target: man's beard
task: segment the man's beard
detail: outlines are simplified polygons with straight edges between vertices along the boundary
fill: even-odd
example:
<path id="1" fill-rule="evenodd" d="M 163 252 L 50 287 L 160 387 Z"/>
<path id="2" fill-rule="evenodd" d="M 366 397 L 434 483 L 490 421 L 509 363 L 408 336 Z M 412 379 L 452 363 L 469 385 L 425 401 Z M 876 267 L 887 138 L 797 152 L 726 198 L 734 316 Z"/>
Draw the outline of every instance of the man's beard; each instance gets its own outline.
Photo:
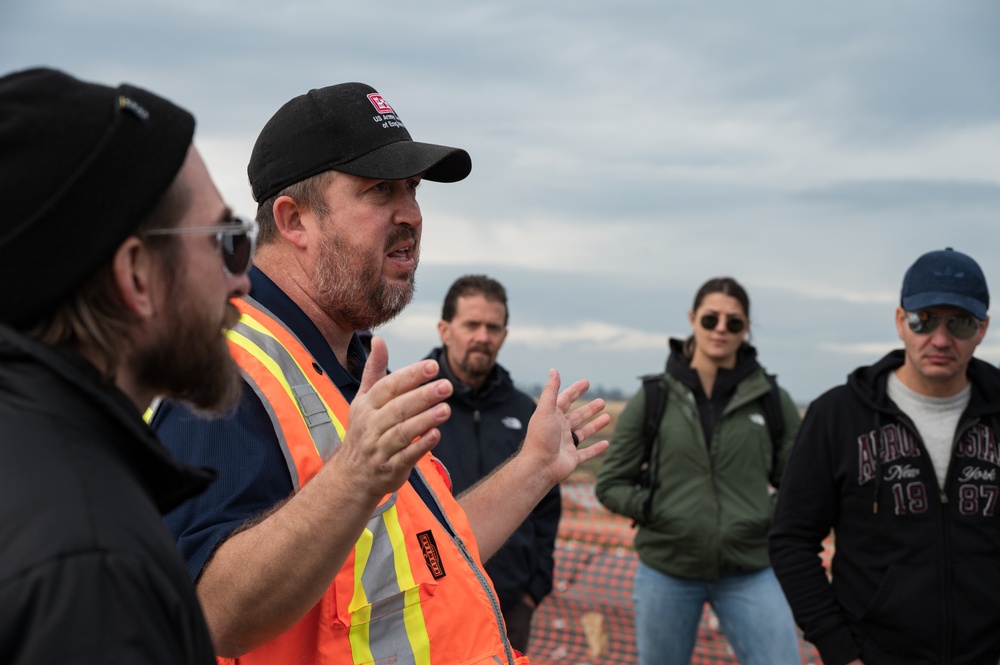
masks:
<path id="1" fill-rule="evenodd" d="M 418 230 L 410 226 L 400 226 L 389 236 L 383 253 L 366 255 L 364 251 L 332 235 L 326 236 L 319 256 L 313 281 L 317 298 L 327 315 L 342 325 L 348 326 L 355 330 L 371 330 L 387 323 L 397 316 L 412 299 L 415 288 L 415 270 L 404 283 L 390 283 L 383 277 L 381 259 L 390 248 L 403 240 L 412 239 L 416 243 L 418 239 Z M 413 251 L 416 259 L 419 246 L 414 243 Z"/>
<path id="2" fill-rule="evenodd" d="M 230 303 L 226 303 L 225 321 L 211 320 L 194 298 L 188 297 L 183 293 L 173 293 L 163 319 L 166 329 L 156 345 L 138 352 L 135 360 L 138 380 L 165 398 L 183 401 L 203 415 L 216 416 L 226 413 L 236 404 L 241 392 L 241 377 L 239 369 L 230 354 L 224 331 L 235 325 L 239 318 L 239 311 Z M 181 303 L 188 303 L 181 312 Z"/>
<path id="3" fill-rule="evenodd" d="M 485 377 L 489 375 L 495 365 L 495 356 L 488 347 L 478 346 L 470 346 L 461 360 L 460 367 L 464 374 L 477 379 Z M 473 355 L 473 351 L 482 351 L 485 355 Z"/>

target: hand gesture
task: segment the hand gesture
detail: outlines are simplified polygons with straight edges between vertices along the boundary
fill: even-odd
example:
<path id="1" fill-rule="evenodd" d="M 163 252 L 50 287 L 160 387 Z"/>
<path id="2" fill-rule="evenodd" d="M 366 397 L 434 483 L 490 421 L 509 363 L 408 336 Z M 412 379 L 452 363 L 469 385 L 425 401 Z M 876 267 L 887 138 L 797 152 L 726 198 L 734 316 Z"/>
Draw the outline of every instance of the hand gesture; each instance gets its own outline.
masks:
<path id="1" fill-rule="evenodd" d="M 605 407 L 604 400 L 598 398 L 574 409 L 573 404 L 589 389 L 589 382 L 585 380 L 578 381 L 559 393 L 560 377 L 558 371 L 553 369 L 529 424 L 522 452 L 535 457 L 540 468 L 548 471 L 552 485 L 562 481 L 580 464 L 601 454 L 608 448 L 608 442 L 604 440 L 584 449 L 577 449 L 578 443 L 590 437 L 610 422 L 610 416 L 602 412 Z"/>
<path id="2" fill-rule="evenodd" d="M 412 468 L 440 439 L 440 432 L 435 428 L 450 417 L 450 406 L 442 402 L 450 396 L 453 388 L 447 379 L 426 383 L 438 374 L 438 363 L 432 360 L 420 361 L 386 375 L 388 353 L 384 340 L 374 336 L 359 391 L 350 408 L 348 429 L 343 443 L 334 457 L 335 463 L 349 473 L 352 482 L 370 496 L 382 496 L 398 489 L 406 480 Z"/>

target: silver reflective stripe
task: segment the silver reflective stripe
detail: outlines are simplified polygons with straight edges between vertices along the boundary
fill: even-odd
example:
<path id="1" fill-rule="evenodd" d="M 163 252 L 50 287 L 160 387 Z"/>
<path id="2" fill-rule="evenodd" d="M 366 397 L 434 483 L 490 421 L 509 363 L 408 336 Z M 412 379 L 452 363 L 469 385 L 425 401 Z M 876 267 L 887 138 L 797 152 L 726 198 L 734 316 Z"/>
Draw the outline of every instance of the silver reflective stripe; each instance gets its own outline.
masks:
<path id="1" fill-rule="evenodd" d="M 400 665 L 415 665 L 415 658 L 406 627 L 404 610 L 406 598 L 397 578 L 395 566 L 395 556 L 382 514 L 370 520 L 368 527 L 373 536 L 370 554 L 361 578 L 362 585 L 369 600 L 374 599 L 371 603 L 368 644 L 375 662 L 396 663 Z"/>
<path id="2" fill-rule="evenodd" d="M 285 347 L 273 336 L 250 327 L 241 319 L 231 331 L 248 340 L 276 364 L 284 380 L 290 388 L 319 455 L 324 462 L 329 459 L 340 445 L 341 440 L 334 423 L 322 400 L 313 387 L 305 373 Z M 279 421 L 270 404 L 258 385 L 243 373 L 267 410 L 284 453 L 295 491 L 301 488 L 300 481 Z M 244 300 L 270 318 L 272 322 L 280 324 L 277 318 L 249 296 L 244 296 Z M 288 328 L 282 325 L 285 331 L 295 339 L 304 350 L 304 345 Z"/>
<path id="3" fill-rule="evenodd" d="M 401 593 L 392 597 L 373 603 L 371 609 L 372 618 L 369 624 L 369 645 L 375 663 L 393 663 L 397 665 L 416 665 L 416 659 L 408 640 L 403 619 L 405 596 Z"/>
<path id="4" fill-rule="evenodd" d="M 394 555 L 389 535 L 381 515 L 369 521 L 368 528 L 373 535 L 370 555 L 362 575 L 361 581 L 368 599 L 381 599 L 399 594 L 402 590 L 396 577 Z M 372 618 L 374 619 L 376 615 L 373 611 Z"/>

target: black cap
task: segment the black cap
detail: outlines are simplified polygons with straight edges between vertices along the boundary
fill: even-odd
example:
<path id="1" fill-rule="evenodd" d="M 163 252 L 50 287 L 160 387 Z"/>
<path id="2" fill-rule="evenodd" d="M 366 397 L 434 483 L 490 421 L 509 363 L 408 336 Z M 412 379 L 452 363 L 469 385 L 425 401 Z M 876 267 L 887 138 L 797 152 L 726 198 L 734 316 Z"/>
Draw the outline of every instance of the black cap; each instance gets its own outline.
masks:
<path id="1" fill-rule="evenodd" d="M 904 310 L 911 312 L 934 306 L 953 306 L 963 309 L 982 322 L 987 316 L 990 298 L 986 279 L 979 265 L 970 256 L 950 248 L 928 252 L 918 258 L 905 274 L 901 294 L 901 305 Z"/>
<path id="2" fill-rule="evenodd" d="M 52 69 L 31 69 L 0 77 L 0 196 L 5 208 L 0 220 L 0 284 L 0 321 L 21 329 L 31 325 L 76 291 L 77 287 L 97 270 L 154 207 L 178 173 L 191 144 L 195 123 L 192 114 L 149 92 L 123 83 L 117 88 L 82 81 Z"/>
<path id="3" fill-rule="evenodd" d="M 438 145 L 414 142 L 401 120 L 375 89 L 362 83 L 344 83 L 310 91 L 289 101 L 279 109 L 263 128 L 255 144 L 248 167 L 248 174 L 255 202 L 261 203 L 291 185 L 324 171 L 334 170 L 366 178 L 396 180 L 424 173 L 424 179 L 440 182 L 457 182 L 471 173 L 471 158 L 465 150 Z"/>

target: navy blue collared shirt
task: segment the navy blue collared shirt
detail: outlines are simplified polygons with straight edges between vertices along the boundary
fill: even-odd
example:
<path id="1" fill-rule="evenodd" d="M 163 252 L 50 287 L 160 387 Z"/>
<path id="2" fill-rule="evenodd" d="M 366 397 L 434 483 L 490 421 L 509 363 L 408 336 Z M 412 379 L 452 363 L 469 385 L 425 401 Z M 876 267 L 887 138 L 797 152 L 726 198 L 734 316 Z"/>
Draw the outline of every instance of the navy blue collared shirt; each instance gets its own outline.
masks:
<path id="1" fill-rule="evenodd" d="M 223 418 L 204 420 L 179 403 L 165 402 L 158 409 L 150 425 L 177 459 L 193 465 L 213 468 L 218 471 L 218 478 L 207 491 L 168 514 L 165 520 L 186 560 L 192 580 L 197 580 L 207 560 L 215 550 L 235 529 L 289 497 L 293 489 L 285 458 L 268 414 L 252 388 L 244 381 L 239 404 L 233 412 Z M 292 330 L 349 403 L 356 397 L 366 357 L 364 348 L 356 334 L 351 338 L 348 354 L 358 373 L 356 378 L 339 363 L 329 345 L 311 319 L 259 269 L 251 268 L 251 296 Z"/>

